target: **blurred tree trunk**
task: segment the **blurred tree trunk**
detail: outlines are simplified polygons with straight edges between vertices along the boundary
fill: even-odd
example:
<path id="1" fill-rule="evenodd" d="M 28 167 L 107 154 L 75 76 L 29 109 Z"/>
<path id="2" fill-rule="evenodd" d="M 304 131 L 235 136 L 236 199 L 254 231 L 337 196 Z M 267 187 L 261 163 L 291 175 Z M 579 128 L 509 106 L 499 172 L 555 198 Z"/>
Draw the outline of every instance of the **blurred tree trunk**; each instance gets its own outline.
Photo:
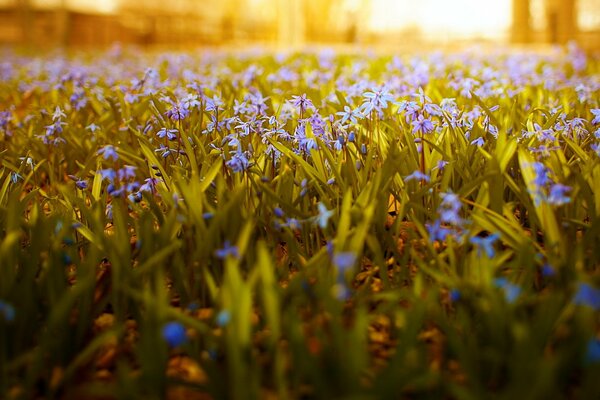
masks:
<path id="1" fill-rule="evenodd" d="M 530 9 L 530 4 L 529 0 L 513 0 L 512 9 L 512 16 L 511 39 L 512 43 L 529 43 L 531 40 Z"/>
<path id="2" fill-rule="evenodd" d="M 68 9 L 67 4 L 67 0 L 61 0 L 61 4 L 59 8 L 56 12 L 56 23 L 57 35 L 56 39 L 58 43 L 61 47 L 66 47 L 69 43 L 69 39 L 71 32 L 71 16 Z"/>
<path id="3" fill-rule="evenodd" d="M 563 44 L 569 41 L 576 39 L 578 31 L 577 22 L 577 15 L 576 0 L 546 0 L 546 17 L 547 23 L 546 32 L 547 38 L 550 43 L 554 43 Z"/>
<path id="4" fill-rule="evenodd" d="M 278 42 L 280 46 L 293 49 L 303 45 L 305 38 L 305 9 L 303 6 L 303 0 L 277 0 Z"/>
<path id="5" fill-rule="evenodd" d="M 21 41 L 25 46 L 30 47 L 33 43 L 34 16 L 32 10 L 31 4 L 31 0 L 17 0 L 17 4 L 19 17 L 19 21 L 21 29 Z"/>

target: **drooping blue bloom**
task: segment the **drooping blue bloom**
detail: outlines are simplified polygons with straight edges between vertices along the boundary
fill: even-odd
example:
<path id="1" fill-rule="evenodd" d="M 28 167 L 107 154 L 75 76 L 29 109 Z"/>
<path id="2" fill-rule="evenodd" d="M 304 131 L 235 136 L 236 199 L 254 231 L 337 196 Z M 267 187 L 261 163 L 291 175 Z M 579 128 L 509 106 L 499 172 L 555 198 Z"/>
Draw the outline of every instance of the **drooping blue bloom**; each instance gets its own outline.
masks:
<path id="1" fill-rule="evenodd" d="M 513 303 L 519 296 L 521 292 L 521 287 L 518 286 L 510 282 L 504 277 L 501 277 L 494 279 L 493 283 L 497 287 L 503 290 L 505 294 L 506 299 L 509 303 Z"/>
<path id="2" fill-rule="evenodd" d="M 594 119 L 591 122 L 592 125 L 600 124 L 600 109 L 591 109 L 590 112 L 594 115 Z"/>
<path id="3" fill-rule="evenodd" d="M 231 319 L 231 315 L 229 311 L 227 310 L 221 310 L 217 315 L 215 321 L 217 325 L 217 326 L 222 327 L 226 326 L 230 321 Z"/>
<path id="4" fill-rule="evenodd" d="M 3 317 L 6 322 L 10 322 L 14 321 L 15 315 L 16 313 L 14 307 L 10 304 L 4 301 L 0 300 L 0 313 Z"/>
<path id="5" fill-rule="evenodd" d="M 248 159 L 245 154 L 241 151 L 235 152 L 230 160 L 226 161 L 225 165 L 229 168 L 235 173 L 242 172 L 246 170 L 250 167 L 250 163 Z"/>
<path id="6" fill-rule="evenodd" d="M 178 131 L 177 129 L 168 129 L 164 127 L 158 131 L 156 135 L 157 137 L 161 138 L 165 138 L 165 137 L 170 141 L 176 140 Z"/>
<path id="7" fill-rule="evenodd" d="M 472 145 L 476 145 L 478 147 L 482 147 L 484 145 L 485 141 L 483 138 L 484 137 L 479 137 L 469 143 Z"/>
<path id="8" fill-rule="evenodd" d="M 98 155 L 102 155 L 105 160 L 112 159 L 113 161 L 117 161 L 119 157 L 114 146 L 110 145 L 106 145 L 99 149 L 97 153 Z"/>
<path id="9" fill-rule="evenodd" d="M 547 199 L 547 203 L 558 206 L 566 204 L 572 200 L 566 194 L 571 191 L 571 187 L 557 183 L 558 184 L 553 184 L 550 188 L 549 194 Z"/>
<path id="10" fill-rule="evenodd" d="M 319 213 L 316 218 L 317 223 L 321 229 L 323 229 L 327 228 L 328 222 L 332 215 L 333 215 L 333 211 L 332 210 L 328 210 L 324 204 L 320 202 L 319 201 L 318 206 Z"/>
<path id="11" fill-rule="evenodd" d="M 162 331 L 162 337 L 167 343 L 170 347 L 177 347 L 183 344 L 187 341 L 187 336 L 185 327 L 181 323 L 177 322 L 169 322 L 163 326 Z"/>
<path id="12" fill-rule="evenodd" d="M 600 363 L 600 339 L 596 338 L 591 338 L 588 342 L 586 347 L 585 362 L 591 364 Z"/>
<path id="13" fill-rule="evenodd" d="M 592 308 L 596 311 L 600 310 L 600 289 L 595 288 L 587 283 L 581 282 L 578 286 L 578 290 L 573 299 L 573 304 L 588 306 Z"/>
<path id="14" fill-rule="evenodd" d="M 441 226 L 440 220 L 436 220 L 433 224 L 426 224 L 426 228 L 428 232 L 429 238 L 431 242 L 439 241 L 443 242 L 447 237 L 448 235 L 452 233 L 452 230 L 446 227 Z"/>
<path id="15" fill-rule="evenodd" d="M 340 272 L 343 272 L 353 267 L 356 263 L 357 257 L 356 253 L 352 252 L 341 252 L 334 255 L 333 260 L 333 264 L 337 267 Z"/>
<path id="16" fill-rule="evenodd" d="M 477 248 L 477 256 L 481 257 L 482 250 L 485 252 L 488 258 L 493 258 L 495 255 L 494 243 L 499 239 L 499 235 L 496 233 L 485 237 L 475 236 L 470 238 L 470 242 Z"/>
<path id="17" fill-rule="evenodd" d="M 215 250 L 215 256 L 220 259 L 225 259 L 229 256 L 233 257 L 234 258 L 239 258 L 239 250 L 237 246 L 231 245 L 230 241 L 228 240 L 224 240 L 223 248 Z"/>
<path id="18" fill-rule="evenodd" d="M 416 170 L 412 173 L 404 178 L 405 182 L 412 181 L 410 180 L 421 181 L 430 182 L 430 177 L 426 174 L 420 171 L 421 170 Z"/>

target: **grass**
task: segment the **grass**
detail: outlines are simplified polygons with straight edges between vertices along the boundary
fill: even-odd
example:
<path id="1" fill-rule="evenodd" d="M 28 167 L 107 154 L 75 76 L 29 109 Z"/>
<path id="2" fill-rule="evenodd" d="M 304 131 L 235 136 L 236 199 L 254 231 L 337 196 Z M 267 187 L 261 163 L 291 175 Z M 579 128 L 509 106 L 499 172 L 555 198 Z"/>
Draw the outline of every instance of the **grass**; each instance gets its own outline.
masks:
<path id="1" fill-rule="evenodd" d="M 1 136 L 0 203 L 0 393 L 2 398 L 488 398 L 594 398 L 600 393 L 599 316 L 600 177 L 598 118 L 600 62 L 574 48 L 543 55 L 504 52 L 482 55 L 470 52 L 399 57 L 324 54 L 266 55 L 100 53 L 93 55 L 24 57 L 7 52 L 0 83 Z M 185 334 L 164 330 L 172 322 L 183 325 Z M 346 105 L 356 119 L 343 118 Z M 303 93 L 309 103 L 293 104 Z"/>

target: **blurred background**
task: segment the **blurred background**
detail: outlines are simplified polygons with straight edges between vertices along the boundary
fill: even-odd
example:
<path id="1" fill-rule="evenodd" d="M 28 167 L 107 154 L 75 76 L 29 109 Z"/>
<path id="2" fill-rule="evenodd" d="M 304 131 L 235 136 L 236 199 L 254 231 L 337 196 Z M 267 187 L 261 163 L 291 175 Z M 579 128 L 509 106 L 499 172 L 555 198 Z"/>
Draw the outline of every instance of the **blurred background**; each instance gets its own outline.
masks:
<path id="1" fill-rule="evenodd" d="M 167 46 L 172 47 L 269 45 L 291 48 L 312 44 L 373 46 L 382 45 L 399 46 L 433 44 L 448 46 L 473 42 L 529 44 L 561 44 L 574 40 L 587 49 L 600 49 L 600 0 L 323 0 L 26 0 L 0 0 L 0 44 L 28 46 L 38 48 L 108 46 L 116 42 L 146 46 Z"/>

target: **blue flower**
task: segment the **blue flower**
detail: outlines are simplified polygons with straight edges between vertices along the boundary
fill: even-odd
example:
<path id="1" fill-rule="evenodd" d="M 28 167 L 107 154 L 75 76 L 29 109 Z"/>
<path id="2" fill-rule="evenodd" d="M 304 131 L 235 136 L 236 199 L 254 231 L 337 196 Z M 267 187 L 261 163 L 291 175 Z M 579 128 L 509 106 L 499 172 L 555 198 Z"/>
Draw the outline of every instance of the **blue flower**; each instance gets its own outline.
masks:
<path id="1" fill-rule="evenodd" d="M 450 290 L 449 295 L 449 300 L 454 303 L 455 302 L 456 302 L 461 299 L 461 294 L 459 290 L 455 288 L 454 288 Z"/>
<path id="2" fill-rule="evenodd" d="M 119 157 L 114 146 L 110 145 L 106 145 L 100 149 L 97 153 L 98 155 L 102 155 L 105 160 L 107 160 L 110 158 L 114 160 L 112 161 L 117 161 Z"/>
<path id="3" fill-rule="evenodd" d="M 446 193 L 440 193 L 442 200 L 438 209 L 440 216 L 440 222 L 447 223 L 459 226 L 463 222 L 462 218 L 458 214 L 462 206 L 460 199 L 458 195 L 451 192 Z"/>
<path id="4" fill-rule="evenodd" d="M 578 305 L 583 305 L 588 306 L 592 308 L 596 311 L 600 310 L 600 289 L 597 289 L 586 283 L 579 283 L 578 290 L 573 299 L 573 302 Z"/>
<path id="5" fill-rule="evenodd" d="M 509 303 L 513 303 L 517 299 L 521 292 L 521 288 L 518 286 L 511 283 L 504 277 L 496 278 L 493 282 L 495 286 L 503 290 L 505 294 L 506 299 Z"/>
<path id="6" fill-rule="evenodd" d="M 279 207 L 275 207 L 274 209 L 274 213 L 277 217 L 282 218 L 286 215 L 285 214 L 283 210 Z"/>
<path id="7" fill-rule="evenodd" d="M 412 180 L 430 182 L 430 177 L 426 174 L 420 171 L 420 170 L 416 170 L 412 173 L 404 178 L 405 182 L 411 181 Z"/>
<path id="8" fill-rule="evenodd" d="M 230 321 L 231 317 L 230 311 L 226 310 L 221 310 L 217 315 L 215 320 L 217 325 L 217 326 L 222 327 L 226 326 Z"/>
<path id="9" fill-rule="evenodd" d="M 600 363 L 600 340 L 596 338 L 593 338 L 588 341 L 586 349 L 585 360 L 588 363 Z"/>
<path id="10" fill-rule="evenodd" d="M 222 248 L 215 251 L 215 256 L 220 259 L 225 259 L 229 256 L 233 257 L 234 258 L 239 258 L 239 250 L 237 246 L 232 246 L 229 240 L 225 240 L 225 241 Z"/>
<path id="11" fill-rule="evenodd" d="M 594 119 L 591 122 L 592 125 L 600 124 L 600 109 L 591 109 L 590 112 L 594 115 Z"/>
<path id="12" fill-rule="evenodd" d="M 479 137 L 469 143 L 472 145 L 477 145 L 475 146 L 481 147 L 483 146 L 485 142 L 483 138 L 484 137 Z"/>
<path id="13" fill-rule="evenodd" d="M 177 322 L 170 322 L 163 326 L 162 333 L 163 339 L 167 342 L 170 347 L 175 347 L 179 346 L 183 344 L 187 341 L 187 336 L 185 327 L 181 323 Z"/>
<path id="14" fill-rule="evenodd" d="M 570 202 L 571 200 L 566 194 L 572 189 L 568 186 L 567 186 L 560 184 L 555 184 L 550 187 L 550 192 L 547 200 L 549 204 L 558 206 L 563 205 Z"/>
<path id="15" fill-rule="evenodd" d="M 342 272 L 343 272 L 353 267 L 356 262 L 357 257 L 356 253 L 352 252 L 341 252 L 334 255 L 333 260 L 333 264 Z"/>
<path id="16" fill-rule="evenodd" d="M 432 224 L 426 224 L 426 228 L 431 242 L 440 241 L 444 241 L 448 235 L 452 233 L 451 229 L 441 226 L 441 221 L 437 220 Z"/>
<path id="17" fill-rule="evenodd" d="M 495 254 L 495 250 L 493 246 L 495 242 L 499 239 L 499 235 L 495 233 L 486 237 L 477 236 L 470 238 L 470 242 L 477 247 L 477 254 L 480 258 L 482 250 L 485 252 L 488 258 L 493 258 Z"/>
<path id="18" fill-rule="evenodd" d="M 318 205 L 319 214 L 316 216 L 317 223 L 321 229 L 325 229 L 327 227 L 329 219 L 330 219 L 333 214 L 333 210 L 328 210 L 323 203 L 319 202 Z"/>
<path id="19" fill-rule="evenodd" d="M 423 115 L 419 115 L 419 117 L 411 123 L 413 126 L 413 134 L 419 133 L 423 134 L 427 134 L 433 131 L 434 130 L 434 126 L 431 120 L 422 116 Z"/>
<path id="20" fill-rule="evenodd" d="M 0 300 L 0 315 L 2 315 L 5 321 L 10 322 L 14 321 L 15 315 L 16 313 L 14 307 L 10 304 Z"/>
<path id="21" fill-rule="evenodd" d="M 555 270 L 550 264 L 547 263 L 543 265 L 541 269 L 541 275 L 544 277 L 550 277 L 556 275 L 556 271 Z"/>

